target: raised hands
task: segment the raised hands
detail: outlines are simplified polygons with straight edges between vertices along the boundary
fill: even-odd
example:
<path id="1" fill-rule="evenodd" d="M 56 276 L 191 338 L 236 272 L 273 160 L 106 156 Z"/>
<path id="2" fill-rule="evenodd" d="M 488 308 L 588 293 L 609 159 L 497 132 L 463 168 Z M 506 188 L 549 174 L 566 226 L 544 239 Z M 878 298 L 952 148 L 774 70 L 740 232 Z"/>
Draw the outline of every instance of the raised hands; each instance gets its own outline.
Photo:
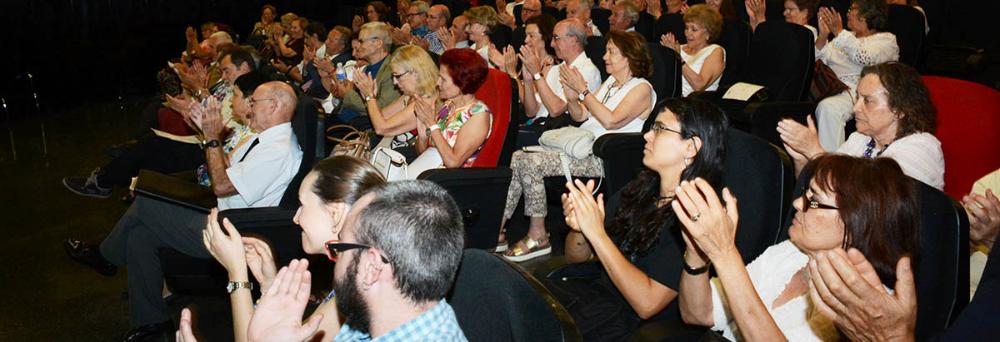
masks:
<path id="1" fill-rule="evenodd" d="M 573 230 L 583 233 L 586 238 L 591 239 L 600 234 L 606 234 L 604 225 L 605 219 L 605 208 L 603 194 L 598 195 L 596 198 L 592 195 L 595 188 L 595 184 L 593 180 L 589 180 L 586 184 L 579 180 L 575 180 L 571 183 L 565 183 L 569 193 L 562 195 L 562 202 L 566 223 Z"/>
<path id="2" fill-rule="evenodd" d="M 360 32 L 360 27 L 364 24 L 364 20 L 361 16 L 357 15 L 355 15 L 352 20 L 352 32 Z"/>
<path id="3" fill-rule="evenodd" d="M 445 50 L 456 48 L 455 47 L 457 43 L 454 36 L 449 28 L 445 27 L 441 27 L 436 31 L 439 39 Z"/>
<path id="4" fill-rule="evenodd" d="M 259 239 L 251 237 L 243 237 L 242 242 L 245 249 L 246 263 L 254 277 L 260 285 L 260 291 L 263 293 L 267 291 L 276 276 L 277 270 L 273 255 L 270 246 L 265 242 Z"/>
<path id="5" fill-rule="evenodd" d="M 816 254 L 808 267 L 811 282 L 809 291 L 813 304 L 820 313 L 835 323 L 838 328 L 850 341 L 912 341 L 916 322 L 917 302 L 914 278 L 909 257 L 904 257 L 899 260 L 896 267 L 897 280 L 893 294 L 889 294 L 884 288 L 874 268 L 856 248 L 846 252 L 838 248 L 831 251 L 823 251 Z"/>
<path id="6" fill-rule="evenodd" d="M 505 68 L 505 62 L 503 53 L 495 45 L 491 44 L 488 48 L 488 56 L 490 64 L 501 68 Z M 502 71 L 506 72 L 507 70 L 503 69 Z"/>
<path id="7" fill-rule="evenodd" d="M 537 52 L 530 48 L 526 45 L 522 45 L 520 49 L 520 53 L 518 56 L 522 62 L 523 68 L 527 70 L 530 76 L 538 73 L 542 71 L 543 66 L 541 57 Z"/>
<path id="8" fill-rule="evenodd" d="M 564 86 L 564 88 L 570 88 L 574 93 L 578 94 L 588 89 L 588 86 L 582 75 L 576 67 L 563 67 L 559 68 L 560 72 L 560 81 Z"/>
<path id="9" fill-rule="evenodd" d="M 362 98 L 366 98 L 370 96 L 373 98 L 377 97 L 377 86 L 373 79 L 366 73 L 362 72 L 360 73 L 355 73 L 354 81 L 353 81 L 360 94 Z"/>
<path id="10" fill-rule="evenodd" d="M 807 116 L 807 127 L 791 119 L 784 119 L 779 122 L 776 128 L 783 143 L 786 149 L 797 165 L 802 164 L 803 165 L 815 156 L 824 152 L 824 150 L 819 142 L 817 129 L 811 116 Z"/>
<path id="11" fill-rule="evenodd" d="M 262 296 L 249 324 L 248 341 L 303 341 L 315 334 L 323 317 L 323 314 L 314 314 L 303 326 L 302 317 L 310 295 L 311 283 L 311 275 L 308 269 L 308 260 L 293 260 L 288 266 L 282 268 L 278 273 L 272 285 Z"/>
<path id="12" fill-rule="evenodd" d="M 682 181 L 675 194 L 676 198 L 671 204 L 678 219 L 685 227 L 684 231 L 692 242 L 714 263 L 718 259 L 727 255 L 727 253 L 738 252 L 735 245 L 735 234 L 739 216 L 737 206 L 736 199 L 727 188 L 723 190 L 723 198 L 727 204 L 722 204 L 711 185 L 703 179 L 698 178 L 693 181 Z"/>
<path id="13" fill-rule="evenodd" d="M 224 219 L 223 225 L 225 232 L 220 227 L 218 221 L 218 208 L 213 208 L 209 214 L 206 227 L 202 232 L 203 238 L 203 243 L 206 249 L 229 273 L 231 279 L 235 275 L 240 275 L 235 273 L 241 273 L 244 278 L 247 267 L 244 245 L 241 236 L 237 230 L 228 219 Z M 248 279 L 240 279 L 237 281 L 245 281 Z"/>
<path id="14" fill-rule="evenodd" d="M 198 41 L 197 37 L 197 33 L 195 29 L 193 27 L 189 26 L 188 26 L 185 31 L 185 37 L 188 43 L 196 42 Z"/>
<path id="15" fill-rule="evenodd" d="M 204 137 L 209 140 L 221 140 L 225 127 L 222 121 L 221 110 L 221 103 L 212 96 L 210 96 L 204 101 L 204 105 L 198 105 L 196 102 L 191 108 L 191 114 L 195 121 L 199 126 Z"/>
<path id="16" fill-rule="evenodd" d="M 839 35 L 843 28 L 842 17 L 836 10 L 831 7 L 821 7 L 818 12 L 818 20 L 820 35 L 826 37 L 823 33 L 837 35 Z"/>
<path id="17" fill-rule="evenodd" d="M 413 96 L 412 98 L 415 102 L 414 113 L 417 119 L 419 125 L 425 128 L 436 125 L 438 120 L 436 113 L 435 103 L 434 99 L 425 98 L 422 96 Z M 424 133 L 423 130 L 418 130 L 418 133 Z"/>
<path id="18" fill-rule="evenodd" d="M 196 61 L 190 67 L 186 68 L 180 69 L 178 75 L 184 86 L 185 86 L 189 89 L 197 90 L 202 89 L 206 89 L 208 85 L 208 75 L 207 68 L 202 64 Z"/>
<path id="19" fill-rule="evenodd" d="M 750 25 L 754 30 L 758 25 L 766 20 L 766 0 L 745 0 L 745 8 L 750 20 Z"/>
<path id="20" fill-rule="evenodd" d="M 1000 229 L 1000 201 L 991 189 L 987 189 L 985 195 L 972 193 L 963 197 L 962 202 L 968 215 L 970 226 L 970 242 L 974 245 L 983 245 L 991 250 Z"/>
<path id="21" fill-rule="evenodd" d="M 503 53 L 503 64 L 501 64 L 506 73 L 513 78 L 517 79 L 517 63 L 518 59 L 515 51 L 512 46 L 509 45 L 504 48 Z"/>
<path id="22" fill-rule="evenodd" d="M 680 53 L 680 45 L 673 33 L 667 33 L 661 36 L 660 44 L 665 47 L 669 48 L 675 51 L 675 53 Z"/>

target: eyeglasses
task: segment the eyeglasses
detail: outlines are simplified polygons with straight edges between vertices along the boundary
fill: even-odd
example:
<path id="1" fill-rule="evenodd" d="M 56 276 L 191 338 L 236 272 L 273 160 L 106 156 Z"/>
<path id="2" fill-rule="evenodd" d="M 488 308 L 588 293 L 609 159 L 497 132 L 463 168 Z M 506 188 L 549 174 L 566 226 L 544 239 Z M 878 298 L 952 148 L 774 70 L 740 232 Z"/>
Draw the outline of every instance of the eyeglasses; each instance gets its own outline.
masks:
<path id="1" fill-rule="evenodd" d="M 808 189 L 805 194 L 805 204 L 806 204 L 803 208 L 802 212 L 804 213 L 811 209 L 825 209 L 838 210 L 839 208 L 837 207 L 821 203 L 814 198 L 814 194 Z"/>
<path id="2" fill-rule="evenodd" d="M 427 14 L 424 12 L 420 12 L 418 13 L 410 13 L 406 15 L 406 18 L 410 18 L 414 16 L 423 15 Z"/>
<path id="3" fill-rule="evenodd" d="M 355 249 L 363 249 L 374 248 L 373 246 L 351 243 L 343 243 L 336 240 L 331 240 L 326 242 L 326 247 L 330 252 L 328 258 L 332 261 L 336 261 L 340 253 Z M 389 263 L 388 259 L 383 255 L 379 253 L 383 263 Z"/>
<path id="4" fill-rule="evenodd" d="M 571 38 L 571 36 L 567 35 L 559 35 L 553 34 L 552 38 L 554 41 L 558 41 L 562 39 Z"/>
<path id="5" fill-rule="evenodd" d="M 684 134 L 681 131 L 672 129 L 668 127 L 664 124 L 660 122 L 656 122 L 650 127 L 650 131 L 654 133 L 654 134 L 658 134 L 662 131 L 667 131 L 675 133 L 684 138 Z"/>
<path id="6" fill-rule="evenodd" d="M 392 78 L 397 81 L 404 76 L 411 73 L 411 71 L 407 71 L 399 74 L 393 73 L 392 74 Z"/>
<path id="7" fill-rule="evenodd" d="M 273 98 L 257 99 L 256 99 L 252 97 L 249 99 L 249 103 L 251 107 L 255 105 L 255 103 L 260 102 L 258 101 L 262 101 L 277 100 Z"/>

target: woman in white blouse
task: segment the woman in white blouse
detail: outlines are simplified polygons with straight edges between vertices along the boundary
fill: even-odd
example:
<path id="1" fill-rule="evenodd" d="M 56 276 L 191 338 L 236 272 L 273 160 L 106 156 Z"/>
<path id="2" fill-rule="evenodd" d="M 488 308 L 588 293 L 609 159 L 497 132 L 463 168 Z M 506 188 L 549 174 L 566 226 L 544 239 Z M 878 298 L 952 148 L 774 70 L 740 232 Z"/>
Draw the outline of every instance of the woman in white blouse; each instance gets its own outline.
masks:
<path id="1" fill-rule="evenodd" d="M 607 35 L 608 41 L 604 60 L 609 76 L 596 93 L 589 92 L 585 77 L 574 67 L 560 68 L 560 76 L 571 117 L 575 122 L 583 122 L 580 128 L 589 132 L 596 138 L 609 133 L 633 133 L 640 132 L 656 101 L 656 95 L 647 79 L 652 71 L 652 61 L 644 38 L 639 33 L 612 31 Z M 512 157 L 511 166 L 513 173 L 505 208 L 504 223 L 511 217 L 523 194 L 525 214 L 530 220 L 529 232 L 525 238 L 507 251 L 505 257 L 510 260 L 520 262 L 551 253 L 551 249 L 545 225 L 547 210 L 544 177 L 563 175 L 563 165 L 558 152 L 528 152 L 516 151 Z M 581 159 L 567 158 L 567 165 L 572 175 L 582 177 L 599 177 L 603 175 L 603 165 L 601 159 L 591 154 Z"/>
<path id="2" fill-rule="evenodd" d="M 489 6 L 476 6 L 464 12 L 463 16 L 467 18 L 469 22 L 466 26 L 466 32 L 472 45 L 468 47 L 474 50 L 487 62 L 490 67 L 498 67 L 492 64 L 489 57 L 489 52 L 493 45 L 490 39 L 490 35 L 499 22 L 499 18 L 493 7 Z"/>
<path id="3" fill-rule="evenodd" d="M 849 89 L 839 94 L 825 98 L 818 103 L 816 111 L 820 142 L 826 151 L 835 151 L 845 140 L 844 124 L 853 117 L 851 110 L 854 100 L 852 96 L 856 90 L 862 67 L 899 60 L 899 49 L 894 34 L 883 31 L 887 26 L 888 8 L 884 0 L 854 0 L 847 14 L 847 26 L 849 30 L 845 30 L 839 13 L 831 8 L 821 8 L 819 12 L 819 35 L 816 42 L 817 53 L 816 57 L 828 66 Z M 834 34 L 834 39 L 827 41 L 830 34 Z"/>
<path id="4" fill-rule="evenodd" d="M 661 45 L 670 48 L 679 54 L 682 62 L 682 96 L 686 96 L 695 91 L 709 91 L 718 89 L 720 79 L 725 67 L 725 49 L 718 45 L 710 43 L 719 38 L 722 31 L 723 17 L 718 11 L 704 4 L 700 4 L 691 7 L 684 15 L 686 44 L 679 44 L 671 32 L 661 36 Z"/>
<path id="5" fill-rule="evenodd" d="M 895 267 L 902 256 L 916 258 L 919 244 L 920 207 L 917 199 L 918 191 L 893 160 L 886 158 L 867 159 L 834 154 L 818 158 L 810 164 L 814 176 L 802 196 L 792 203 L 797 211 L 788 233 L 790 239 L 768 248 L 747 266 L 734 242 L 738 216 L 736 200 L 728 190 L 723 191 L 723 205 L 713 188 L 702 179 L 682 183 L 672 204 L 675 213 L 684 226 L 682 235 L 686 243 L 684 271 L 680 279 L 679 305 L 683 320 L 690 324 L 709 326 L 731 340 L 766 341 L 839 341 L 838 332 L 832 321 L 813 311 L 809 294 L 810 272 L 807 266 L 811 260 L 820 259 L 840 248 L 855 248 L 869 259 L 887 288 L 893 288 L 896 278 Z M 718 277 L 710 280 L 708 267 L 714 267 Z"/>
<path id="6" fill-rule="evenodd" d="M 853 156 L 870 158 L 885 157 L 895 159 L 907 175 L 938 189 L 943 189 L 944 160 L 940 142 L 933 134 L 936 126 L 936 109 L 930 100 L 926 86 L 915 69 L 899 62 L 890 62 L 863 68 L 857 91 L 858 99 L 853 108 L 857 123 L 857 130 L 836 152 Z M 808 128 L 787 118 L 778 124 L 778 132 L 798 171 L 810 160 L 825 152 L 817 137 L 816 127 L 810 118 Z"/>

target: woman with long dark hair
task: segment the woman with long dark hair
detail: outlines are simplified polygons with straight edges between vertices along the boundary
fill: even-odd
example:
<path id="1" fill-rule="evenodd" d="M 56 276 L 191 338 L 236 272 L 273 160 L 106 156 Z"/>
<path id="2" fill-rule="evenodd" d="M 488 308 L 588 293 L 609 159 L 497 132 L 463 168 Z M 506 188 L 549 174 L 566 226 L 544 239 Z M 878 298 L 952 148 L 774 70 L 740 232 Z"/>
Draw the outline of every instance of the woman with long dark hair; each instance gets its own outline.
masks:
<path id="1" fill-rule="evenodd" d="M 643 159 L 644 168 L 637 178 L 610 199 L 606 210 L 602 194 L 595 200 L 591 195 L 594 183 L 566 184 L 571 193 L 562 197 L 568 225 L 573 230 L 567 238 L 566 256 L 569 263 L 598 258 L 606 275 L 593 284 L 573 284 L 559 292 L 577 321 L 587 339 L 621 338 L 620 333 L 630 331 L 642 319 L 649 319 L 658 315 L 677 298 L 682 266 L 680 236 L 681 227 L 670 205 L 681 182 L 702 178 L 721 188 L 727 119 L 719 108 L 700 100 L 677 98 L 661 102 L 656 109 L 656 120 L 644 135 L 646 142 Z M 624 315 L 614 310 L 604 310 L 604 317 L 594 317 L 593 305 L 607 305 L 623 298 L 630 310 L 624 310 Z M 589 293 L 612 294 L 600 297 L 577 293 L 582 285 Z M 605 326 L 623 328 L 618 330 L 591 326 L 587 322 Z M 572 297 L 590 296 L 585 300 L 573 302 Z M 612 215 L 605 221 L 605 211 Z"/>

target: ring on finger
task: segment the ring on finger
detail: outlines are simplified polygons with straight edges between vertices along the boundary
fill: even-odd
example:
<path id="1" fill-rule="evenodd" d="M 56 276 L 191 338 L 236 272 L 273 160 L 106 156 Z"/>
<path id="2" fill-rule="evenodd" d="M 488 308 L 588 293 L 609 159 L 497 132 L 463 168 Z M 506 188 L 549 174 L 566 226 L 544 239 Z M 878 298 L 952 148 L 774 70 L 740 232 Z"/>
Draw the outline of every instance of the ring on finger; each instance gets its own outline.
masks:
<path id="1" fill-rule="evenodd" d="M 691 216 L 692 223 L 693 222 L 697 222 L 699 220 L 701 213 L 695 213 L 695 214 Z"/>

